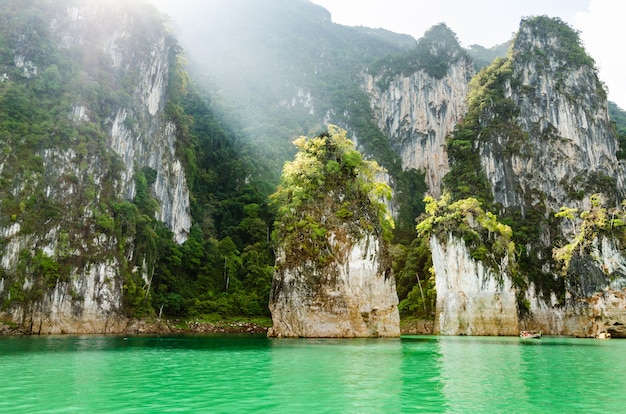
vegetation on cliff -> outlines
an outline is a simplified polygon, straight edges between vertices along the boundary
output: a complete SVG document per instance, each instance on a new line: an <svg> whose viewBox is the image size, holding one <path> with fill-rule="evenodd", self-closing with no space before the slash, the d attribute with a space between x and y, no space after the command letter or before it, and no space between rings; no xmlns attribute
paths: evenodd
<svg viewBox="0 0 626 414"><path fill-rule="evenodd" d="M447 238L450 234L463 240L474 259L480 261L493 268L498 274L502 269L500 267L504 259L508 259L507 265L514 269L515 249L515 244L512 240L513 231L508 225L501 223L495 215L489 211L485 212L476 198L467 198L452 202L449 194L445 194L438 200L426 196L426 213L419 222L416 227L419 237L428 239L433 236L440 238L443 242L447 242Z"/></svg>
<svg viewBox="0 0 626 414"><path fill-rule="evenodd" d="M393 54L380 59L369 66L369 70L375 77L379 78L378 86L382 89L386 89L393 78L401 74L406 76L423 70L430 76L436 79L442 79L447 73L451 65L461 59L471 60L467 51L461 47L455 33L446 26L443 22L430 28L411 50L405 52Z"/></svg>
<svg viewBox="0 0 626 414"><path fill-rule="evenodd" d="M293 161L285 164L281 182L271 199L277 210L273 238L285 257L284 266L297 266L311 261L323 266L335 253L329 238L332 234L341 243L358 240L367 232L376 234L388 241L391 237L393 222L387 211L385 202L391 198L391 188L375 178L384 171L373 160L365 160L346 135L346 131L330 124L328 131L314 138L301 137L293 143L300 149Z"/></svg>
<svg viewBox="0 0 626 414"><path fill-rule="evenodd" d="M567 274L573 255L590 255L592 246L604 237L615 242L616 247L624 251L626 244L626 201L622 202L621 207L605 208L602 194L594 194L589 197L590 207L580 212L576 208L562 207L559 212L555 213L555 217L570 221L572 225L577 224L578 229L568 243L553 249L553 257L560 266L562 274Z"/></svg>

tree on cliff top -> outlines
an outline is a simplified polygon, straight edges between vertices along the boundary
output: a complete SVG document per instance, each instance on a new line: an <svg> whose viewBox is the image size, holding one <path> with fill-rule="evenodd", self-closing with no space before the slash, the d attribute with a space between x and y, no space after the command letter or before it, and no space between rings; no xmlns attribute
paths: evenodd
<svg viewBox="0 0 626 414"><path fill-rule="evenodd" d="M294 143L299 149L294 160L284 165L281 182L270 199L278 207L273 240L285 251L286 263L302 263L310 259L322 264L332 256L328 238L328 230L344 229L341 233L358 240L365 230L375 232L389 241L393 222L387 211L385 200L391 197L390 187L384 183L376 180L376 175L384 171L375 161L364 160L361 154L354 147L353 142L346 137L346 131L329 124L328 131L312 139L300 137Z"/></svg>
<svg viewBox="0 0 626 414"><path fill-rule="evenodd" d="M451 203L451 194L447 193L437 200L429 196L425 198L426 206L426 213L420 217L416 228L419 238L429 238L433 236L438 237L444 241L451 234L463 239L473 258L481 261L493 269L498 269L504 257L508 257L507 263L512 266L510 270L514 270L515 244L512 240L512 228L500 222L494 214L488 211L484 211L480 202L475 198L466 198Z"/></svg>

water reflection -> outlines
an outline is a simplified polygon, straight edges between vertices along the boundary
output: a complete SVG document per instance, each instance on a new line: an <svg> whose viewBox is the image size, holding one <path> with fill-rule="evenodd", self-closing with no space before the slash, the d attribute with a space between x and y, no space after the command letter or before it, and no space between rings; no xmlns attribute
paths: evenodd
<svg viewBox="0 0 626 414"><path fill-rule="evenodd" d="M401 341L397 339L281 339L272 341L271 370L271 392L281 412L355 412L399 412L401 408L402 381L401 377L403 354ZM322 400L324 409L319 411Z"/></svg>
<svg viewBox="0 0 626 414"><path fill-rule="evenodd" d="M441 352L438 337L402 337L403 348L402 382L403 412L443 412L445 405L445 397L442 392L443 384L441 380Z"/></svg>
<svg viewBox="0 0 626 414"><path fill-rule="evenodd" d="M524 381L528 384L522 397L543 407L549 407L555 411L564 411L591 412L598 411L598 407L604 407L614 412L623 411L623 394L626 389L626 381L623 374L625 366L623 357L624 343L620 341L600 341L593 339L547 338L541 341L541 346L520 347L523 363L521 371Z"/></svg>
<svg viewBox="0 0 626 414"><path fill-rule="evenodd" d="M457 412L469 410L476 412L486 412L496 410L500 407L513 407L521 412L528 412L534 408L532 402L519 397L525 393L526 385L523 375L520 371L524 363L520 351L519 338L487 338L458 337L454 338L442 338L439 343L441 358L441 379L447 407L452 411Z"/></svg>
<svg viewBox="0 0 626 414"><path fill-rule="evenodd" d="M0 390L10 398L0 399L0 412L159 412L172 411L230 413L236 412L275 413L311 412L319 413L432 412L624 412L623 395L626 388L626 341L543 337L541 341L524 341L517 338L465 337L404 337L400 339L360 339L354 340L290 339L272 340L256 336L234 336L136 337L56 337L0 338Z"/></svg>

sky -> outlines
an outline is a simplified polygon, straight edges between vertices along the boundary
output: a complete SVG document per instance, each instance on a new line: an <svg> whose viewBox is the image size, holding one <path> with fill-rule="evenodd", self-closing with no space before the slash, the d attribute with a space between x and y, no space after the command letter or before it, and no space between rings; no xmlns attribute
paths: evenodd
<svg viewBox="0 0 626 414"><path fill-rule="evenodd" d="M542 15L560 18L579 32L587 53L595 60L600 78L608 88L609 99L626 110L626 55L623 51L620 43L626 39L626 1L622 0L403 0L311 0L330 11L332 22L350 26L362 26L387 29L395 32L409 34L418 39L431 27L442 22L455 32L462 46L466 47L475 44L490 47L506 42L518 30L520 21L524 17Z"/></svg>

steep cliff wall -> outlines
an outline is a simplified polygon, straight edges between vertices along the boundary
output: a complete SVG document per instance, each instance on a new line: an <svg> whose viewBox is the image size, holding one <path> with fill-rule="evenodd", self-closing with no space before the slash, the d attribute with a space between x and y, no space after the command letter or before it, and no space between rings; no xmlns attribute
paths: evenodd
<svg viewBox="0 0 626 414"><path fill-rule="evenodd" d="M542 203L547 211L557 211L563 205L581 207L582 196L595 192L604 192L613 197L622 196L623 172L617 161L617 140L609 119L606 95L592 62L583 50L575 50L568 56L565 51L575 49L577 45L570 44L570 35L562 30L552 30L540 22L530 20L522 23L507 64L511 72L504 84L504 97L510 100L516 109L514 122L520 130L518 134L502 131L480 145L481 162L489 180L495 201L504 207L525 208L530 204ZM485 123L490 114L486 110Z"/></svg>
<svg viewBox="0 0 626 414"><path fill-rule="evenodd" d="M626 258L617 240L603 236L590 240L588 245L575 253L572 258L566 277L566 292L564 297L559 300L554 296L548 300L542 299L536 295L532 289L526 292L526 300L530 303L529 314L520 321L521 325L543 330L550 334L592 337L603 331L611 332L615 336L624 336L625 332L623 328L626 323Z"/></svg>
<svg viewBox="0 0 626 414"><path fill-rule="evenodd" d="M515 123L519 132L501 130L479 146L481 162L489 181L495 202L507 209L519 209L523 217L534 210L548 218L563 206L584 208L591 193L600 193L615 206L624 196L624 169L617 159L617 137L609 119L606 96L592 61L577 42L577 37L562 23L541 18L524 20L514 42L509 64L510 76L504 83L504 97L515 105ZM608 287L606 275L598 276L603 265L589 258L577 258L587 265L571 268L559 301L555 301L554 292L536 286L539 280L530 281L534 294L525 293L530 305L527 321L537 321L540 328L553 333L592 336L602 329L615 310L611 304L623 302L614 298L625 295L623 290ZM527 250L537 252L535 257L541 259L541 250L554 245L559 237L572 238L576 221L563 221L551 227L546 220L540 225L539 237L526 245ZM543 257L543 279L559 279L550 257ZM606 295L613 295L613 300L605 302ZM596 257L604 257L605 253L599 250ZM613 250L604 242L605 252ZM587 286L582 292L576 285Z"/></svg>
<svg viewBox="0 0 626 414"><path fill-rule="evenodd" d="M79 2L62 10L51 19L52 33L67 50L83 51L85 55L101 55L98 59L108 59L103 70L126 73L125 77L129 83L125 85L128 101L117 107L112 107L104 113L97 108L79 107L83 118L90 119L89 112L106 117L110 147L120 156L126 167L122 174L122 194L130 200L135 196L134 176L142 167L149 167L157 171L157 177L153 188L155 197L160 202L159 219L167 224L174 233L177 241L181 243L186 239L191 223L189 208L189 193L184 172L175 152L176 127L164 114L167 98L170 64L178 53L170 37L152 9L115 2Z"/></svg>
<svg viewBox="0 0 626 414"><path fill-rule="evenodd" d="M349 243L347 248L345 237L338 238L333 234L329 234L337 260L329 266L321 267L314 262L307 262L295 267L284 267L285 257L277 258L278 271L275 276L270 305L274 324L267 335L282 337L391 337L400 335L395 281L390 268L390 264L381 250L380 240L373 234L367 235L354 244Z"/></svg>
<svg viewBox="0 0 626 414"><path fill-rule="evenodd" d="M477 198L468 198L450 203L450 196L446 195L437 200L427 196L426 213L417 227L418 237L427 238L430 245L437 292L434 331L446 335L514 335L518 333L518 287L514 283L518 270L515 260L515 246L511 240L512 232L510 227L500 222L496 216L490 212L485 212Z"/></svg>
<svg viewBox="0 0 626 414"><path fill-rule="evenodd" d="M390 74L389 69L364 73L362 87L370 98L370 104L379 127L388 137L395 152L400 156L403 170L414 169L424 172L429 191L434 196L440 196L442 178L448 171L448 158L446 150L446 137L467 111L466 100L469 83L475 72L471 59L463 53L453 33L443 26L436 26L419 41L417 49L409 54L412 65L398 73ZM446 71L435 71L429 68L430 60L439 61ZM398 66L403 65L399 62L394 62Z"/></svg>
<svg viewBox="0 0 626 414"><path fill-rule="evenodd" d="M425 172L426 180L430 193L438 197L441 193L441 180L448 171L448 159L446 149L446 137L466 111L465 99L467 95L469 81L473 75L473 67L470 61L463 59L451 65L443 79L434 78L423 70L409 75L399 75L390 81L388 87L383 89L376 84L381 78L366 74L363 87L370 97L371 105L380 129L389 137L392 147L402 161L403 169L415 169Z"/></svg>
<svg viewBox="0 0 626 414"><path fill-rule="evenodd" d="M503 266L495 270L474 259L462 239L449 235L448 239L442 242L435 237L431 238L431 246L436 277L437 295L437 307L434 331L444 335L518 335L519 329L539 330L548 335L568 335L582 337L593 337L606 330L616 337L625 335L626 315L626 259L622 251L616 247L615 241L607 238L594 239L588 252L574 255L566 280L567 289L564 297L558 299L554 293L547 297L537 292L534 283L524 290L513 285L512 279ZM526 311L520 315L517 302L521 299L525 301Z"/></svg>
<svg viewBox="0 0 626 414"><path fill-rule="evenodd" d="M436 279L437 295L437 304L435 322L435 332L444 335L518 335L518 314L516 294L510 275L499 270L507 268L505 263L495 270L474 259L462 239L456 238L451 233L445 242L439 241L437 237L432 237L430 242Z"/></svg>
<svg viewBox="0 0 626 414"><path fill-rule="evenodd" d="M450 174L446 178L447 187L456 199L477 195L482 202L511 224L519 269L514 285L520 317L510 325L518 324L521 329L540 329L549 334L592 336L611 326L621 326L626 315L623 284L621 240L621 221L615 221L621 211L616 207L624 196L624 171L616 156L618 149L617 138L608 116L606 94L598 78L593 60L586 54L575 31L558 19L539 17L524 19L507 57L496 61L472 80L468 97L468 114L448 142L449 154L453 154ZM458 287L450 290L444 283L441 287L447 296L441 307L452 318L456 317L454 304L466 295L463 286L484 273L467 258L462 258L465 267L471 269L467 276L459 276ZM564 221L554 217L564 205L582 211L591 205L593 209ZM455 251L457 243L450 239L443 247L433 246L438 251ZM586 223L590 216L596 220L593 225L606 236L604 240ZM608 211L599 207L599 199L607 200L613 219L608 220ZM560 273L571 256L571 264L565 277ZM438 263L438 272L447 275L447 268ZM500 291L489 294L494 301L502 296ZM478 290L474 295L481 298L484 291ZM464 272L463 266L457 266L459 275ZM565 241L574 240L571 245L563 247Z"/></svg>
<svg viewBox="0 0 626 414"><path fill-rule="evenodd" d="M0 213L0 296L2 303L0 316L22 325L33 333L118 332L124 329L129 302L148 294L152 264L141 239L135 207L129 202L136 194L136 176L148 168L155 172L156 177L150 191L158 203L157 216L170 227L179 242L185 241L190 226L189 199L185 175L175 149L176 127L163 115L168 96L169 71L177 53L173 40L165 30L161 18L153 9L121 2L34 2L27 11L6 9L3 13L14 13L7 47L1 52L13 54L13 64L3 66L3 90L30 101L29 115L24 115L17 109L5 112L16 125L31 125L21 129L5 122L0 145L4 150L0 158L3 207ZM1 103L4 109L16 107L6 96Z"/></svg>

